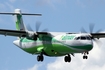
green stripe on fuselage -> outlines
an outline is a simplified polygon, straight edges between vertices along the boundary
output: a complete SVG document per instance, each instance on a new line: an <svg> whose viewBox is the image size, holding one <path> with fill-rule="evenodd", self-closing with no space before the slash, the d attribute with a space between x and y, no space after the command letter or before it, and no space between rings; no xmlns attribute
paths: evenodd
<svg viewBox="0 0 105 70"><path fill-rule="evenodd" d="M22 43L27 42L35 42L35 40L25 38L21 38L20 41L20 42L24 42ZM37 39L37 41L38 41L38 40Z"/></svg>
<svg viewBox="0 0 105 70"><path fill-rule="evenodd" d="M93 48L93 45L86 45L82 46L70 46L76 49L87 50L89 51L90 50Z"/></svg>
<svg viewBox="0 0 105 70"><path fill-rule="evenodd" d="M52 47L50 44L46 44L47 47L45 48L45 46L41 45L32 47L33 48L22 48L23 50L31 54L40 54L40 51L39 53L37 49L41 47L43 47L45 49L43 49L46 54L50 56L62 56L66 54L68 52L77 52L63 45L57 44L52 44Z"/></svg>
<svg viewBox="0 0 105 70"><path fill-rule="evenodd" d="M20 42L35 42L35 40L26 38L22 38L21 37ZM47 37L44 41L47 41L58 42L56 39L52 38L52 41L51 39L47 39ZM43 41L43 40L38 38L36 41L36 42L41 41Z"/></svg>

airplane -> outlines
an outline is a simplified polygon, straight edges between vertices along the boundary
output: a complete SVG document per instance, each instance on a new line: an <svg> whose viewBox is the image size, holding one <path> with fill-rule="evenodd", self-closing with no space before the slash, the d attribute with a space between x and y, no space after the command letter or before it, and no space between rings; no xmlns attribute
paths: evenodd
<svg viewBox="0 0 105 70"><path fill-rule="evenodd" d="M71 55L74 56L74 54L78 53L82 53L83 55L83 59L88 59L88 57L89 51L93 49L94 48L93 43L94 40L96 43L99 38L103 38L105 37L105 33L101 33L97 32L98 33L92 33L93 29L92 25L91 27L90 25L90 31L92 32L88 33L83 29L85 28L83 28L81 33L77 33L63 32L49 32L42 30L44 31L38 31L40 26L40 23L36 24L36 31L33 31L30 27L26 27L24 23L23 22L22 15L31 15L40 16L43 14L36 14L22 13L20 9L15 9L15 12L13 13L9 13L5 12L5 13L0 12L0 14L8 15L12 15L16 17L16 28L17 30L4 29L0 29L0 35L11 36L17 37L17 40L13 41L13 45L14 44L24 51L28 53L33 55L37 55L37 59L38 63L40 60L40 62L44 61L44 56L55 57L65 56L64 59L65 62L69 62L70 64L71 60Z"/></svg>

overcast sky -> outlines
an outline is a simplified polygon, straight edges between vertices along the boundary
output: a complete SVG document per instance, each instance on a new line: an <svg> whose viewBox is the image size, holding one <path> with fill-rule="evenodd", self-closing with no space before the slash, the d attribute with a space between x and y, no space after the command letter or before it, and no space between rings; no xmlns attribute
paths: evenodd
<svg viewBox="0 0 105 70"><path fill-rule="evenodd" d="M22 10L22 12L33 13L41 13L42 15L41 17L33 16L23 16L24 23L27 25L28 23L35 31L35 25L36 21L38 21L42 22L42 24L40 28L40 32L41 31L46 28L47 28L50 33L50 31L57 32L74 32L79 33L82 27L84 27L88 33L89 31L89 24L94 23L95 25L94 32L95 32L100 29L105 30L105 0L0 0L0 12L14 12L14 10L18 8ZM100 39L101 44L97 46L96 42L95 44L94 42L94 48L89 53L89 59L87 60L82 60L83 54L75 54L75 57L72 56L72 60L71 63L66 63L63 61L64 57L49 57L45 56L45 60L42 62L37 62L36 57L38 56L29 54L20 49L13 44L13 41L17 39L18 38L7 36L6 37L1 35L0 36L0 70L65 70L89 70L104 70L105 68L105 54L104 56L105 50L105 39ZM0 28L3 29L10 29L14 30L16 29L15 25L15 21L14 16L6 15L0 15Z"/></svg>

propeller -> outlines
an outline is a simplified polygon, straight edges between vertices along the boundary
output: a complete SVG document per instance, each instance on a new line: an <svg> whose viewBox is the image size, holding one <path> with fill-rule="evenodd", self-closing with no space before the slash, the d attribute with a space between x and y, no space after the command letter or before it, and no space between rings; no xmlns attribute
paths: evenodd
<svg viewBox="0 0 105 70"><path fill-rule="evenodd" d="M35 24L35 28L36 32L34 33L32 37L33 37L34 41L35 39L36 41L39 36L39 33L46 33L47 34L48 33L48 29L47 28L42 30L42 32L39 32L40 26L41 26L41 22L37 21ZM34 31L28 23L27 29L30 31L34 32Z"/></svg>
<svg viewBox="0 0 105 70"><path fill-rule="evenodd" d="M89 31L91 32L89 32L91 36L91 39L97 43L99 44L101 42L97 39L99 38L94 38L92 35L94 28L95 24L90 24L89 27ZM88 33L82 26L81 31L83 33ZM102 31L101 29L100 29L95 32L98 33Z"/></svg>
<svg viewBox="0 0 105 70"><path fill-rule="evenodd" d="M41 23L40 22L36 22L35 24L35 28L36 32L38 32L41 25ZM27 28L29 31L34 31L28 23Z"/></svg>
<svg viewBox="0 0 105 70"><path fill-rule="evenodd" d="M48 43L50 47L54 46L52 44L52 39L53 35L49 33L48 34L48 29L47 28L42 30L42 32L39 32L40 26L41 26L41 22L39 22L37 21L35 26L36 30L36 36L39 37L39 34L42 33L46 33L47 34L47 38L46 40L46 35L40 35L42 36L38 39L41 39L44 47L45 47L49 46L45 44ZM45 42L47 41L48 38L49 40L49 42Z"/></svg>

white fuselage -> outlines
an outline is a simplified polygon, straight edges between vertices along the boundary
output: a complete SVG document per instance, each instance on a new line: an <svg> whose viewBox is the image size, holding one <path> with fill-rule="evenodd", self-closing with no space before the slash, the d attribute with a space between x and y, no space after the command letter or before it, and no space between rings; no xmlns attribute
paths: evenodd
<svg viewBox="0 0 105 70"><path fill-rule="evenodd" d="M44 47L41 49L45 49L45 51L51 51L53 49L57 51L57 52L61 54L74 53L80 53L90 51L93 47L93 41L90 39L87 38L89 37L84 34L80 35L74 34L60 34L62 35L58 35L54 37L53 37L51 41L46 40L42 41L38 39L37 41L32 40L25 38L23 38L19 40L17 40L13 42L14 44L22 49L28 49L32 48L36 49L35 53L38 52L38 48L40 47ZM81 39L76 39L79 37L81 37ZM82 38L83 36L83 40ZM46 46L46 50L45 48ZM37 48L34 48L35 47Z"/></svg>

